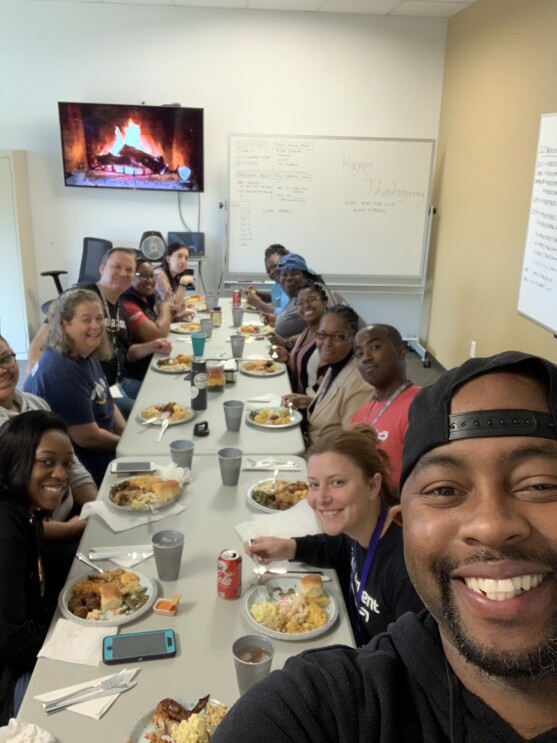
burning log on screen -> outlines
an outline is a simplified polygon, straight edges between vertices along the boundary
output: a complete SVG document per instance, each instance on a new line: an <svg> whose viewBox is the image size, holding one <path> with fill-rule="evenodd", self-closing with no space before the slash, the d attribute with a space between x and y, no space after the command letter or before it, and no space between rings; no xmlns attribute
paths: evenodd
<svg viewBox="0 0 557 743"><path fill-rule="evenodd" d="M105 169L109 167L134 168L141 168L149 170L153 173L161 175L166 171L167 167L162 156L155 157L143 151L129 145L124 145L117 155L110 153L96 156L96 161L90 164L92 169Z"/></svg>

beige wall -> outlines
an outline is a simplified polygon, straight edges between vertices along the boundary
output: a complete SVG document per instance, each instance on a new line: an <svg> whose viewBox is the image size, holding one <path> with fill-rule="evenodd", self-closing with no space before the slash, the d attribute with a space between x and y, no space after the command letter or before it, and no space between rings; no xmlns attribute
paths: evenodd
<svg viewBox="0 0 557 743"><path fill-rule="evenodd" d="M449 21L434 197L437 208L430 249L431 311L427 347L446 369L460 363L469 356L471 340L477 341L477 355L487 355L508 349L525 350L557 360L557 342L551 333L517 314L517 303L541 113L557 112L557 0L481 0Z"/></svg>

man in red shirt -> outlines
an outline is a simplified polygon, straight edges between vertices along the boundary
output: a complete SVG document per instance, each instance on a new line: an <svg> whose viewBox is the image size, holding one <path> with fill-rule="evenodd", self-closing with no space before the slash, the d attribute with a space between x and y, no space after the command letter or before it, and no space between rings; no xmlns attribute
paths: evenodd
<svg viewBox="0 0 557 743"><path fill-rule="evenodd" d="M408 409L414 397L420 388L414 385L407 379L405 363L406 346L399 332L393 326L382 324L373 324L362 329L356 334L354 347L360 373L364 380L375 388L375 398L358 410L351 419L351 423L364 422L376 429L379 439L379 447L388 454L391 463L393 484L398 487L402 458L403 441L408 427Z"/></svg>

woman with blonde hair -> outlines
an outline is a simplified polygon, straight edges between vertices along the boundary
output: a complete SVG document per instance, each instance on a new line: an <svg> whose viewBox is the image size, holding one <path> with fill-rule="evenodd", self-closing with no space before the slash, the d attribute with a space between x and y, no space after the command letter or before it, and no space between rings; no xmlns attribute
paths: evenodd
<svg viewBox="0 0 557 743"><path fill-rule="evenodd" d="M397 498L387 475L389 467L387 454L377 449L377 436L375 430L365 424L357 424L351 428L321 439L308 450L308 503L315 511L325 533L289 539L259 537L244 548L249 555L257 555L265 565L275 560L295 560L319 567L336 568L348 610L357 645L364 645L375 635L386 630L388 625L408 610L416 612L424 608L407 575L403 556L402 531L389 515L390 506L396 504Z"/></svg>
<svg viewBox="0 0 557 743"><path fill-rule="evenodd" d="M123 416L115 406L100 361L109 359L113 351L106 335L103 309L98 296L93 292L83 289L73 289L61 295L49 318L48 331L44 350L24 385L24 390L45 399L53 411L60 415L67 425L79 460L88 469L97 485L101 482L107 465L114 457L114 452L125 424Z"/></svg>

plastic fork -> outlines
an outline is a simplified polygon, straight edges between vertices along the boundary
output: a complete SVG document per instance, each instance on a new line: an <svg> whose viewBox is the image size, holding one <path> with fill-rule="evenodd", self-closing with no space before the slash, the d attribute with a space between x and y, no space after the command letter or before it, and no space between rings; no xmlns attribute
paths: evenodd
<svg viewBox="0 0 557 743"><path fill-rule="evenodd" d="M78 560L89 566L91 568L100 573L104 573L105 571L97 565L92 562L81 552L77 552L75 556Z"/></svg>
<svg viewBox="0 0 557 743"><path fill-rule="evenodd" d="M82 694L96 690L108 690L113 688L126 681L129 673L130 673L129 669L123 669L122 671L98 683L87 686L43 703L43 709L48 712L49 709L74 697L79 698Z"/></svg>
<svg viewBox="0 0 557 743"><path fill-rule="evenodd" d="M162 420L161 429L156 439L157 444L161 441L164 434L169 425L168 413L168 415L163 419Z"/></svg>
<svg viewBox="0 0 557 743"><path fill-rule="evenodd" d="M264 573L266 572L266 568L262 568L261 564L260 559L257 555L252 555L252 559L256 566L257 580L256 584L259 593L262 598L266 601L272 601L263 578ZM255 543L255 539L249 539L248 544L252 547Z"/></svg>

